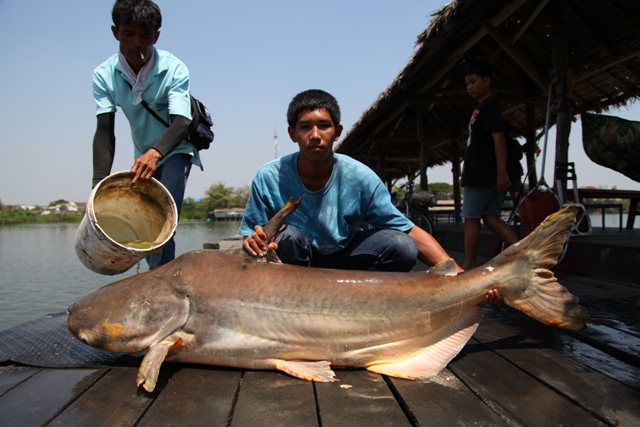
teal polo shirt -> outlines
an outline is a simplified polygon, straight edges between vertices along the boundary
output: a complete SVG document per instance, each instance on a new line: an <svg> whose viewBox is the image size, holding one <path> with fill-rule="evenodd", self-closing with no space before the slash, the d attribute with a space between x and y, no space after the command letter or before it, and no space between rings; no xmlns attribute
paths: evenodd
<svg viewBox="0 0 640 427"><path fill-rule="evenodd" d="M333 153L334 164L331 176L325 186L317 191L309 191L304 185L299 175L297 164L299 151L269 162L259 169L252 183L251 192L238 233L244 236L252 235L255 225L265 225L292 196L296 200L305 195L299 207L284 222L301 230L309 239L314 250L324 254L331 254L345 249L360 230L352 225L358 220L364 220L376 228L407 232L413 227L413 223L405 217L401 213L391 202L390 195L380 178L367 166L345 155Z"/></svg>
<svg viewBox="0 0 640 427"><path fill-rule="evenodd" d="M118 64L118 55L116 54L103 63L94 70L93 83L94 98L97 105L96 115L107 113L115 113L119 106L129 121L134 148L134 158L138 158L154 145L166 131L167 127L150 114L141 104L133 105L133 94L125 76ZM159 50L154 47L156 60L152 71L146 83L141 96L153 110L169 124L171 115L179 115L191 119L189 91L189 72L184 63L167 51ZM178 147L158 162L159 166L171 155L182 153L191 155L191 163L202 168L198 152L189 142L183 140Z"/></svg>

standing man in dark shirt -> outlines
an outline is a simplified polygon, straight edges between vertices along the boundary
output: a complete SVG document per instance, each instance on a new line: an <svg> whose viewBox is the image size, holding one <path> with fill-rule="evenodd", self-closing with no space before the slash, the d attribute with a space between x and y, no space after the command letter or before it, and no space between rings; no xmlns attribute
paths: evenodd
<svg viewBox="0 0 640 427"><path fill-rule="evenodd" d="M494 69L485 61L478 61L468 65L463 72L468 93L479 102L471 117L469 127L469 137L465 154L461 182L464 189L464 200L462 214L465 220L465 262L462 268L467 270L475 267L480 233L480 218L507 246L516 242L518 238L514 231L501 220L500 215L502 200L506 191L511 187L511 181L507 171L507 153L500 109L497 99L492 94L491 81Z"/></svg>

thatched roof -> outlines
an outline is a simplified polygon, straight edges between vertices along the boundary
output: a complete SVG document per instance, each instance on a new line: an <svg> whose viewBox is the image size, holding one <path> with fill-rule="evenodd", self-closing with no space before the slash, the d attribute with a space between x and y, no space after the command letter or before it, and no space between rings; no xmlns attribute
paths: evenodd
<svg viewBox="0 0 640 427"><path fill-rule="evenodd" d="M488 60L495 68L492 84L494 93L500 101L504 119L512 123L514 136L525 135L527 127L525 104L530 104L530 121L538 131L544 127L548 87L556 81L558 60L554 72L554 44L567 40L567 69L574 82L568 94L575 115L588 111L600 111L631 102L640 97L640 1L618 0L457 0L445 6L433 16L432 23L418 38L415 54L393 82L363 114L336 149L363 162L379 173L385 181L399 178L418 171L420 166L420 131L425 133L428 146L426 161L428 167L445 164L464 155L469 117L477 103L466 93L462 72L467 63L479 59ZM566 20L557 24L562 15L557 9L566 4Z"/></svg>

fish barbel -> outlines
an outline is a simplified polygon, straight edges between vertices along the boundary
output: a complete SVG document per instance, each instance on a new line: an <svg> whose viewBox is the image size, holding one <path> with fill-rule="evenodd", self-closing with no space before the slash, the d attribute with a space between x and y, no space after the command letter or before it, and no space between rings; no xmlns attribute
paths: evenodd
<svg viewBox="0 0 640 427"><path fill-rule="evenodd" d="M88 345L111 352L145 354L138 372L137 383L149 391L154 389L161 364L165 360L252 369L276 369L302 379L324 382L336 381L332 367L361 367L377 373L408 379L424 379L435 375L453 359L475 332L483 312L479 305L489 289L498 289L506 304L545 324L573 330L583 329L590 318L576 297L559 284L549 268L556 264L577 211L570 206L550 216L532 233L480 267L458 275L453 260L444 261L427 272L399 273L321 269L273 263L250 262L241 254L231 254L213 250L192 251L159 268L109 284L80 298L68 309L68 326L71 333Z"/></svg>

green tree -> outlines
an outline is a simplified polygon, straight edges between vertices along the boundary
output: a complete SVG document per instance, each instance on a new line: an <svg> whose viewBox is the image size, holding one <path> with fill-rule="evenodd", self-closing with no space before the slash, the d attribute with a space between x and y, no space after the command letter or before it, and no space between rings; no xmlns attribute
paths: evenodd
<svg viewBox="0 0 640 427"><path fill-rule="evenodd" d="M184 199L182 204L180 216L180 220L194 220L201 219L197 217L197 202L192 198L189 197Z"/></svg>
<svg viewBox="0 0 640 427"><path fill-rule="evenodd" d="M209 188L206 192L206 197L205 197L209 210L212 210L216 208L229 208L233 200L234 187L227 187L224 183L219 182L209 187Z"/></svg>
<svg viewBox="0 0 640 427"><path fill-rule="evenodd" d="M430 183L428 188L430 193L434 195L435 200L450 200L453 196L453 185L447 183L441 182L436 182L434 183Z"/></svg>
<svg viewBox="0 0 640 427"><path fill-rule="evenodd" d="M250 193L250 186L246 185L234 190L234 196L233 207L239 207L243 208L246 206Z"/></svg>

